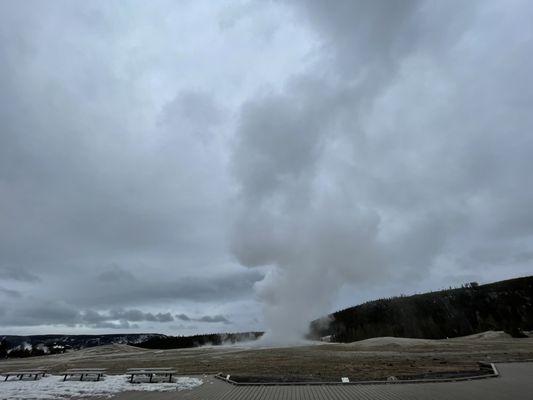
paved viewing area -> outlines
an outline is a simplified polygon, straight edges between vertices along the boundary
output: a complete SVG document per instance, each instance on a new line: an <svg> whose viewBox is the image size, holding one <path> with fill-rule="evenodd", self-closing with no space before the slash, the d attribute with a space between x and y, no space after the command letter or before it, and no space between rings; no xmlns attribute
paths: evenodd
<svg viewBox="0 0 533 400"><path fill-rule="evenodd" d="M533 396L533 363L506 363L497 365L501 377L469 381L436 383L379 385L329 385L306 386L235 386L210 377L202 377L204 384L197 388L189 391L162 393L149 393L145 392L131 393L123 393L113 398L117 400L164 400L168 399L229 400L332 400L338 399L343 400L362 399L367 400L408 400L412 399L429 400L471 400L475 399L494 400L503 400L507 399L518 400L531 400Z"/></svg>

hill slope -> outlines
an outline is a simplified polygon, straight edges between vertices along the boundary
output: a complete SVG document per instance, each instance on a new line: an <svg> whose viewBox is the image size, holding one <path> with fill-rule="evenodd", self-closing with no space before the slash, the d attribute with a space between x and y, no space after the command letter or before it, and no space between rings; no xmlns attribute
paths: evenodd
<svg viewBox="0 0 533 400"><path fill-rule="evenodd" d="M533 330L533 276L497 282L480 286L474 285L466 287L409 296L372 301L334 313L326 317L312 322L310 327L311 337L316 338L331 335L331 341L348 342L382 336L409 337L413 338L436 339L469 335L490 330L503 330L519 337L521 330Z"/></svg>

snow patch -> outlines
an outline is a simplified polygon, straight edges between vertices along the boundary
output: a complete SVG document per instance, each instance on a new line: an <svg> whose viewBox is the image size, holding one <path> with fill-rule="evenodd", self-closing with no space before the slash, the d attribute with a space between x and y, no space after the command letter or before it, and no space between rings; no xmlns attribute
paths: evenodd
<svg viewBox="0 0 533 400"><path fill-rule="evenodd" d="M127 391L164 391L189 390L195 388L203 383L201 379L188 377L178 377L174 383L145 383L133 384L129 383L127 375L108 375L102 380L97 382L93 381L69 381L63 382L63 377L53 376L48 376L36 381L21 381L15 380L4 382L0 382L0 399L19 400L59 400L74 397L89 397L93 396L110 397L120 392Z"/></svg>

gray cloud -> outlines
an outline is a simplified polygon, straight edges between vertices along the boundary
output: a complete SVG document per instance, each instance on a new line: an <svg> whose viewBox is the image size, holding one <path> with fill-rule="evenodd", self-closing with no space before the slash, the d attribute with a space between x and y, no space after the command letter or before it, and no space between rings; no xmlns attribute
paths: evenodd
<svg viewBox="0 0 533 400"><path fill-rule="evenodd" d="M170 313L159 313L155 314L151 313L143 312L137 309L132 309L124 310L120 310L112 310L107 314L103 314L92 311L86 311L83 315L82 320L88 322L98 322L112 320L117 320L133 322L139 322L143 321L154 322L172 322L174 319Z"/></svg>
<svg viewBox="0 0 533 400"><path fill-rule="evenodd" d="M139 328L138 322L152 322L165 323L175 321L170 312L156 314L135 309L125 309L111 310L108 312L102 312L91 309L80 311L73 307L62 302L56 302L46 302L40 305L30 306L27 305L17 306L5 313L1 326L8 326L12 325L19 326L56 325L68 326L72 327L77 326L96 328L127 329L134 329Z"/></svg>
<svg viewBox="0 0 533 400"><path fill-rule="evenodd" d="M200 322L217 323L231 324L231 322L226 318L222 315L216 315L212 316L203 316L196 320Z"/></svg>
<svg viewBox="0 0 533 400"><path fill-rule="evenodd" d="M0 323L3 327L10 326L26 326L49 325L61 325L74 327L79 319L79 312L72 307L63 302L47 301L43 302L34 302L24 303L9 308L5 313Z"/></svg>
<svg viewBox="0 0 533 400"><path fill-rule="evenodd" d="M98 281L110 283L128 282L132 282L137 281L133 273L129 271L125 270L121 268L115 264L108 269L98 274L97 279Z"/></svg>
<svg viewBox="0 0 533 400"><path fill-rule="evenodd" d="M2 294L8 297L17 298L21 298L22 296L22 295L19 291L0 287L0 294Z"/></svg>
<svg viewBox="0 0 533 400"><path fill-rule="evenodd" d="M127 329L137 329L141 326L137 323L147 322L168 323L175 320L170 312L163 313L161 312L156 313L144 312L138 309L114 309L107 312L98 311L90 309L81 311L77 310L73 307L60 302L50 302L34 307L22 306L24 307L16 307L8 313L7 317L4 317L1 326L7 326L11 325L22 326L51 325L76 326L82 326L94 328ZM217 323L230 324L233 323L221 314L200 316L196 318L190 317L185 314L177 314L174 318L184 321L194 321L208 323ZM4 316L6 313L5 309L0 309ZM0 288L0 293L4 293L4 289Z"/></svg>
<svg viewBox="0 0 533 400"><path fill-rule="evenodd" d="M0 267L0 278L2 279L19 281L24 282L40 282L41 278L33 273L29 272L22 268L14 268Z"/></svg>
<svg viewBox="0 0 533 400"><path fill-rule="evenodd" d="M220 107L213 98L211 94L207 92L197 91L183 91L176 96L171 102L167 103L162 115L162 123L171 129L176 129L180 131L189 131L205 140L207 140L213 134L212 129L218 125L223 121L223 115Z"/></svg>
<svg viewBox="0 0 533 400"><path fill-rule="evenodd" d="M175 315L176 318L181 320L184 321L191 321L191 318L185 314L183 313Z"/></svg>
<svg viewBox="0 0 533 400"><path fill-rule="evenodd" d="M148 300L190 300L200 302L207 302L215 300L229 300L243 297L252 293L254 284L263 278L263 274L258 271L246 271L235 273L228 273L220 276L206 277L202 278L198 277L186 276L179 279L166 280L156 279L138 279L132 274L127 276L127 284L116 286L114 280L101 280L101 275L99 275L95 284L88 287L89 290L82 288L78 288L70 294L72 302L80 306L95 305L121 304L125 305ZM94 298L93 290L97 290L99 294L99 299Z"/></svg>
<svg viewBox="0 0 533 400"><path fill-rule="evenodd" d="M190 317L188 315L181 313L183 314L178 314L174 317L183 321L193 321L211 323L219 323L230 324L233 323L224 316L219 314L217 315L207 315L196 318Z"/></svg>
<svg viewBox="0 0 533 400"><path fill-rule="evenodd" d="M154 316L156 321L161 322L169 322L174 321L174 319L169 311L166 313L159 313Z"/></svg>

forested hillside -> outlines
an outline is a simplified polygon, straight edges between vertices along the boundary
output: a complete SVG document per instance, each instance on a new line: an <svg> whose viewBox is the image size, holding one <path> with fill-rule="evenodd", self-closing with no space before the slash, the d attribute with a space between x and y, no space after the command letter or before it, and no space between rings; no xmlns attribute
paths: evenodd
<svg viewBox="0 0 533 400"><path fill-rule="evenodd" d="M503 330L517 337L522 336L522 331L533 330L533 276L480 285L473 283L460 288L394 298L376 300L343 310L311 323L311 337L315 339L330 335L333 342L350 342L374 337L385 336L438 339L468 335L489 330Z"/></svg>
<svg viewBox="0 0 533 400"><path fill-rule="evenodd" d="M196 347L206 345L212 345L235 344L233 343L256 340L263 335L263 332L241 332L237 333L228 333L202 334L190 336L175 336L153 337L143 342L132 345L139 347L154 349L164 349L185 348Z"/></svg>

